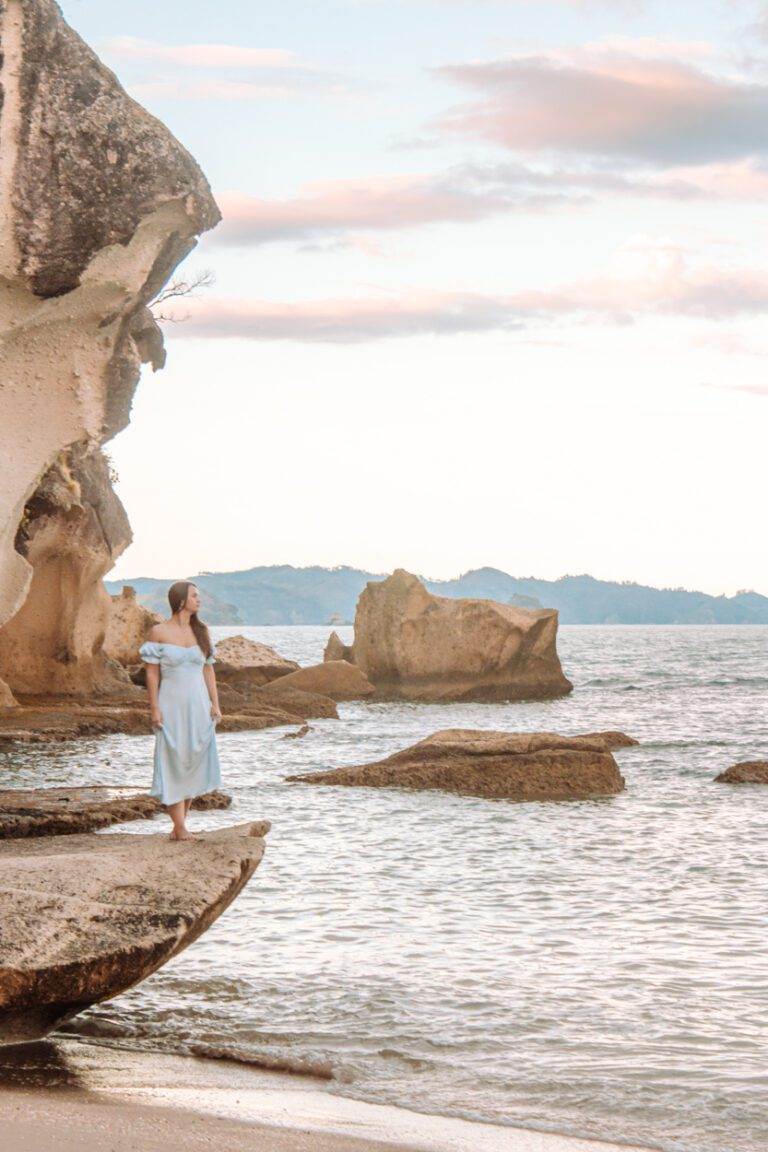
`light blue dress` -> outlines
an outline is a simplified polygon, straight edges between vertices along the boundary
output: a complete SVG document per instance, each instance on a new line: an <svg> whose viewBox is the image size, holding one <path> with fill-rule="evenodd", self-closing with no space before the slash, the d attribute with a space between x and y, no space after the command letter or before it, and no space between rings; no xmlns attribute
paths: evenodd
<svg viewBox="0 0 768 1152"><path fill-rule="evenodd" d="M147 641L139 649L143 663L160 665L159 705L163 723L156 731L154 755L154 774L150 794L158 798L163 805L168 805L213 791L221 786L220 766L216 744L215 723L211 716L211 703L202 672L204 664L215 664L215 652L206 659L198 645L187 647L161 642Z"/></svg>

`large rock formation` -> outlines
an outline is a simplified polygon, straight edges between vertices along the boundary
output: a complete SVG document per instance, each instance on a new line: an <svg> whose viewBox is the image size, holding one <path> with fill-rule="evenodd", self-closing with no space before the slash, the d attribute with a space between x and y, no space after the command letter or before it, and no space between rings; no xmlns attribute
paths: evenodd
<svg viewBox="0 0 768 1152"><path fill-rule="evenodd" d="M196 234L215 225L220 215L196 163L161 124L127 96L115 77L66 24L54 0L0 0L0 460L0 680L18 693L89 693L122 690L127 675L101 651L111 603L101 579L130 540L129 523L110 485L109 464L100 447L126 425L141 362L163 366L163 339L147 306L194 244ZM13 703L7 687L0 689L0 703Z"/></svg>
<svg viewBox="0 0 768 1152"><path fill-rule="evenodd" d="M512 733L478 730L449 729L437 732L414 745L377 762L309 774L290 776L287 780L315 784L440 790L493 799L522 801L569 800L614 795L623 790L624 782L610 750L616 743L617 733L564 736L551 733Z"/></svg>
<svg viewBox="0 0 768 1152"><path fill-rule="evenodd" d="M268 823L262 822L201 834L197 839L181 844L162 836L88 834L38 839L11 840L0 843L0 1044L34 1040L89 1006L120 993L151 974L195 940L219 916L251 877L262 858Z"/></svg>
<svg viewBox="0 0 768 1152"><path fill-rule="evenodd" d="M569 693L573 685L564 677L556 649L558 615L555 610L530 611L488 600L442 598L429 593L417 577L399 568L387 580L368 582L358 601L351 658L374 685L380 697L430 701L499 701L549 698ZM341 641L329 640L326 658L340 654Z"/></svg>
<svg viewBox="0 0 768 1152"><path fill-rule="evenodd" d="M139 649L146 638L151 627L163 619L160 615L150 611L140 604L133 587L125 585L119 594L111 597L111 607L103 649L108 658L127 666L138 665L140 661Z"/></svg>
<svg viewBox="0 0 768 1152"><path fill-rule="evenodd" d="M269 646L240 635L235 635L216 642L217 679L234 687L258 687L299 669L299 664L282 656L274 649Z"/></svg>
<svg viewBox="0 0 768 1152"><path fill-rule="evenodd" d="M726 769L715 778L716 782L732 784L768 784L768 761L747 761L735 764Z"/></svg>
<svg viewBox="0 0 768 1152"><path fill-rule="evenodd" d="M374 695L375 689L361 669L343 660L337 660L300 668L282 677L269 687L276 693L283 693L287 689L294 689L327 697L335 701L346 701L362 699Z"/></svg>

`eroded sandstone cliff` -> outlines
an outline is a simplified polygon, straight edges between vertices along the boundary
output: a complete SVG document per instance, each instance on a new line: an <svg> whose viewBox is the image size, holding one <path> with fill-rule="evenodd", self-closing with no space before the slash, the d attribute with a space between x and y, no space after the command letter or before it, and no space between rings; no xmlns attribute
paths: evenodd
<svg viewBox="0 0 768 1152"><path fill-rule="evenodd" d="M147 306L194 244L196 235L216 224L220 216L202 171L168 130L127 95L117 80L67 24L54 0L0 0L0 706L14 703L11 690L20 693L104 693L122 689L128 676L101 652L111 602L101 579L132 538L124 511L112 488L102 446L126 425L142 361L163 367L163 338Z"/></svg>

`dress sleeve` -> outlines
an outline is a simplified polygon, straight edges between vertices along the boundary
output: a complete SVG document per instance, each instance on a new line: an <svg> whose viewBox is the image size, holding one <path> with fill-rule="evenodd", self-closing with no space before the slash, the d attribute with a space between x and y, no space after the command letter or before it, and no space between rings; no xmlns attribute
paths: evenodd
<svg viewBox="0 0 768 1152"><path fill-rule="evenodd" d="M214 645L212 643L212 648L211 653L205 660L205 664L214 664L216 661L216 650Z"/></svg>
<svg viewBox="0 0 768 1152"><path fill-rule="evenodd" d="M160 664L161 658L160 644L152 641L146 641L140 646L139 653L143 662L147 664Z"/></svg>

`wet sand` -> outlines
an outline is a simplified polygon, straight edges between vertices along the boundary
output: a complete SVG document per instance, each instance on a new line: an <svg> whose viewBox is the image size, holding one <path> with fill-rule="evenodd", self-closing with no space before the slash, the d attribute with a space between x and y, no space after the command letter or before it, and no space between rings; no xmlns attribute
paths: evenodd
<svg viewBox="0 0 768 1152"><path fill-rule="evenodd" d="M176 1144L189 1152L378 1152L541 1152L647 1152L651 1150L409 1112L404 1109L364 1103L338 1096L317 1079L255 1069L230 1062L158 1055L64 1039L0 1051L0 1124L3 1152L36 1152L53 1146L60 1152L165 1152Z"/></svg>

